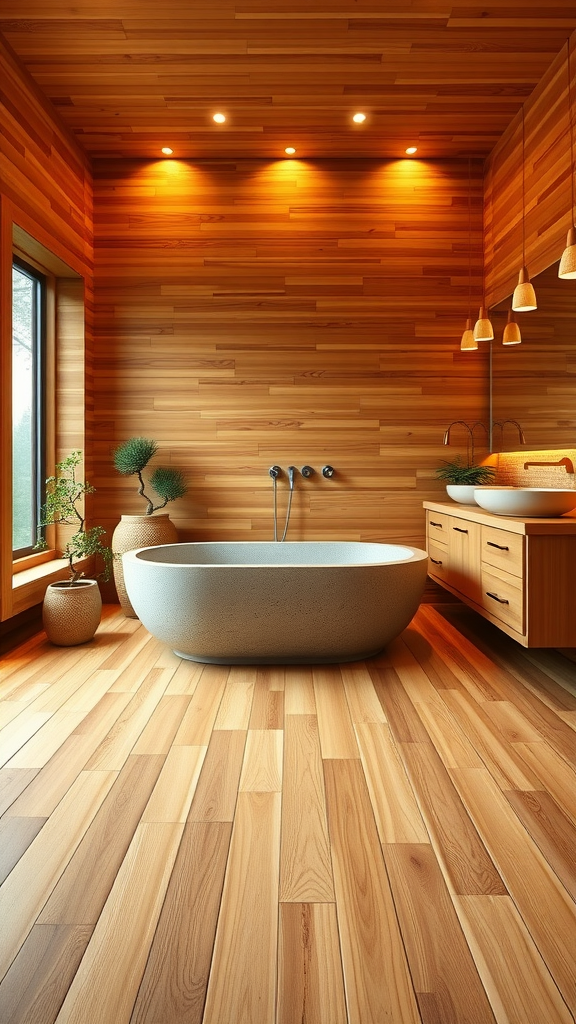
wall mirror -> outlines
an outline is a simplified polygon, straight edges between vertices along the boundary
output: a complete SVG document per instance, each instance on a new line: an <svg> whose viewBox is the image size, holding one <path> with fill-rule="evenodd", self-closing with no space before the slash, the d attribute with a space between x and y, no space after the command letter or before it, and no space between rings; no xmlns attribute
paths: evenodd
<svg viewBox="0 0 576 1024"><path fill-rule="evenodd" d="M492 344L491 374L490 380L493 426L493 452L526 449L575 447L576 443L576 281L559 279L557 262L532 279L537 294L538 310L516 314L522 337L521 345L503 346L501 340L511 300L511 296L491 308L491 313L495 334ZM524 438L524 445L516 425L507 422L514 419L520 425Z"/></svg>

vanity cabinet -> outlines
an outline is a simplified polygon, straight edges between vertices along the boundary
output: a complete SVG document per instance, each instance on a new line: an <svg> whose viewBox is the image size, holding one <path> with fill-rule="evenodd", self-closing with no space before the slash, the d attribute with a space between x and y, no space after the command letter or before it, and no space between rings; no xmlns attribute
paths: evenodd
<svg viewBox="0 0 576 1024"><path fill-rule="evenodd" d="M427 547L429 558L429 576L526 647L576 647L576 518L538 519L496 516L477 507L425 501L427 520Z"/></svg>

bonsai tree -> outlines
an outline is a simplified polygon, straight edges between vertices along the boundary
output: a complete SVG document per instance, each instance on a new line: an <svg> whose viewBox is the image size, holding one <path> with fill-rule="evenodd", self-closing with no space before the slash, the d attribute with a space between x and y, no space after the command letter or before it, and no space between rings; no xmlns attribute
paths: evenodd
<svg viewBox="0 0 576 1024"><path fill-rule="evenodd" d="M135 437L127 440L116 449L113 454L115 468L123 475L137 475L140 485L137 492L143 497L147 504L146 515L150 515L154 512L165 507L170 502L184 496L188 489L182 473L178 469L158 467L150 474L149 485L161 500L156 505L145 491L145 483L142 473L150 461L158 453L158 446L155 441L141 437Z"/></svg>
<svg viewBox="0 0 576 1024"><path fill-rule="evenodd" d="M101 537L106 533L103 527L97 526L86 529L83 508L83 499L85 494L94 493L95 488L88 483L77 480L76 471L82 459L81 450L74 450L64 459L56 465L56 474L47 478L46 483L47 493L46 502L41 511L36 549L41 551L48 546L40 531L44 527L51 524L60 524L76 526L77 530L68 541L63 551L63 557L68 560L70 572L69 585L77 583L86 573L77 569L73 563L90 556L98 556L104 561L104 569L99 573L91 576L92 579L101 579L105 582L109 579L113 556L110 548L102 543Z"/></svg>
<svg viewBox="0 0 576 1024"><path fill-rule="evenodd" d="M468 461L464 461L461 456L457 456L453 461L444 460L443 465L436 469L436 476L448 484L469 486L487 484L491 483L495 476L495 469L490 466L483 466L473 465Z"/></svg>

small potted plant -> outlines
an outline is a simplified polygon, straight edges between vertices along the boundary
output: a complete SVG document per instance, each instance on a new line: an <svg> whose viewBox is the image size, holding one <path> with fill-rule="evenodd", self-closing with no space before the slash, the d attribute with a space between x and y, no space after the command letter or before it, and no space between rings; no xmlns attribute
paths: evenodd
<svg viewBox="0 0 576 1024"><path fill-rule="evenodd" d="M446 490L448 494L454 501L464 504L476 504L474 497L474 489L479 486L489 484L495 479L495 469L490 466L482 466L474 465L469 461L464 461L460 455L453 460L444 460L443 465L436 469L436 476L447 483Z"/></svg>
<svg viewBox="0 0 576 1024"><path fill-rule="evenodd" d="M152 471L146 484L142 473L159 450L157 443L153 440L142 437L132 437L113 450L113 459L116 470L124 476L135 475L140 483L136 491L146 503L145 513L138 515L123 515L112 536L113 566L116 588L122 609L128 617L138 618L126 591L121 557L124 552L140 548L176 542L178 538L176 529L167 513L156 514L169 503L185 495L188 489L181 471L175 468L157 467ZM156 497L150 496L147 490L155 492Z"/></svg>
<svg viewBox="0 0 576 1024"><path fill-rule="evenodd" d="M58 524L76 527L76 532L71 536L63 550L63 556L68 562L70 577L48 585L43 605L43 623L49 640L59 646L72 646L92 639L100 621L102 602L97 580L109 580L112 561L112 550L101 542L105 531L100 525L86 529L83 506L85 495L94 492L95 488L88 483L77 479L77 471L82 459L82 453L76 449L56 465L56 474L46 479L46 502L41 511L36 549L41 550L48 546L40 531L47 525ZM100 559L105 567L98 573L87 577L78 564L87 558Z"/></svg>

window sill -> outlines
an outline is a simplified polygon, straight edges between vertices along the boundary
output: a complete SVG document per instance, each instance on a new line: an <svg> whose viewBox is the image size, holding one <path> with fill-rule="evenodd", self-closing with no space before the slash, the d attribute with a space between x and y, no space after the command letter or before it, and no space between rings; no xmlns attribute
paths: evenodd
<svg viewBox="0 0 576 1024"><path fill-rule="evenodd" d="M14 615L40 603L44 597L47 586L51 583L68 578L69 573L68 562L62 558L52 558L52 559L15 573L12 579L12 614ZM88 561L77 563L80 568L85 568Z"/></svg>

